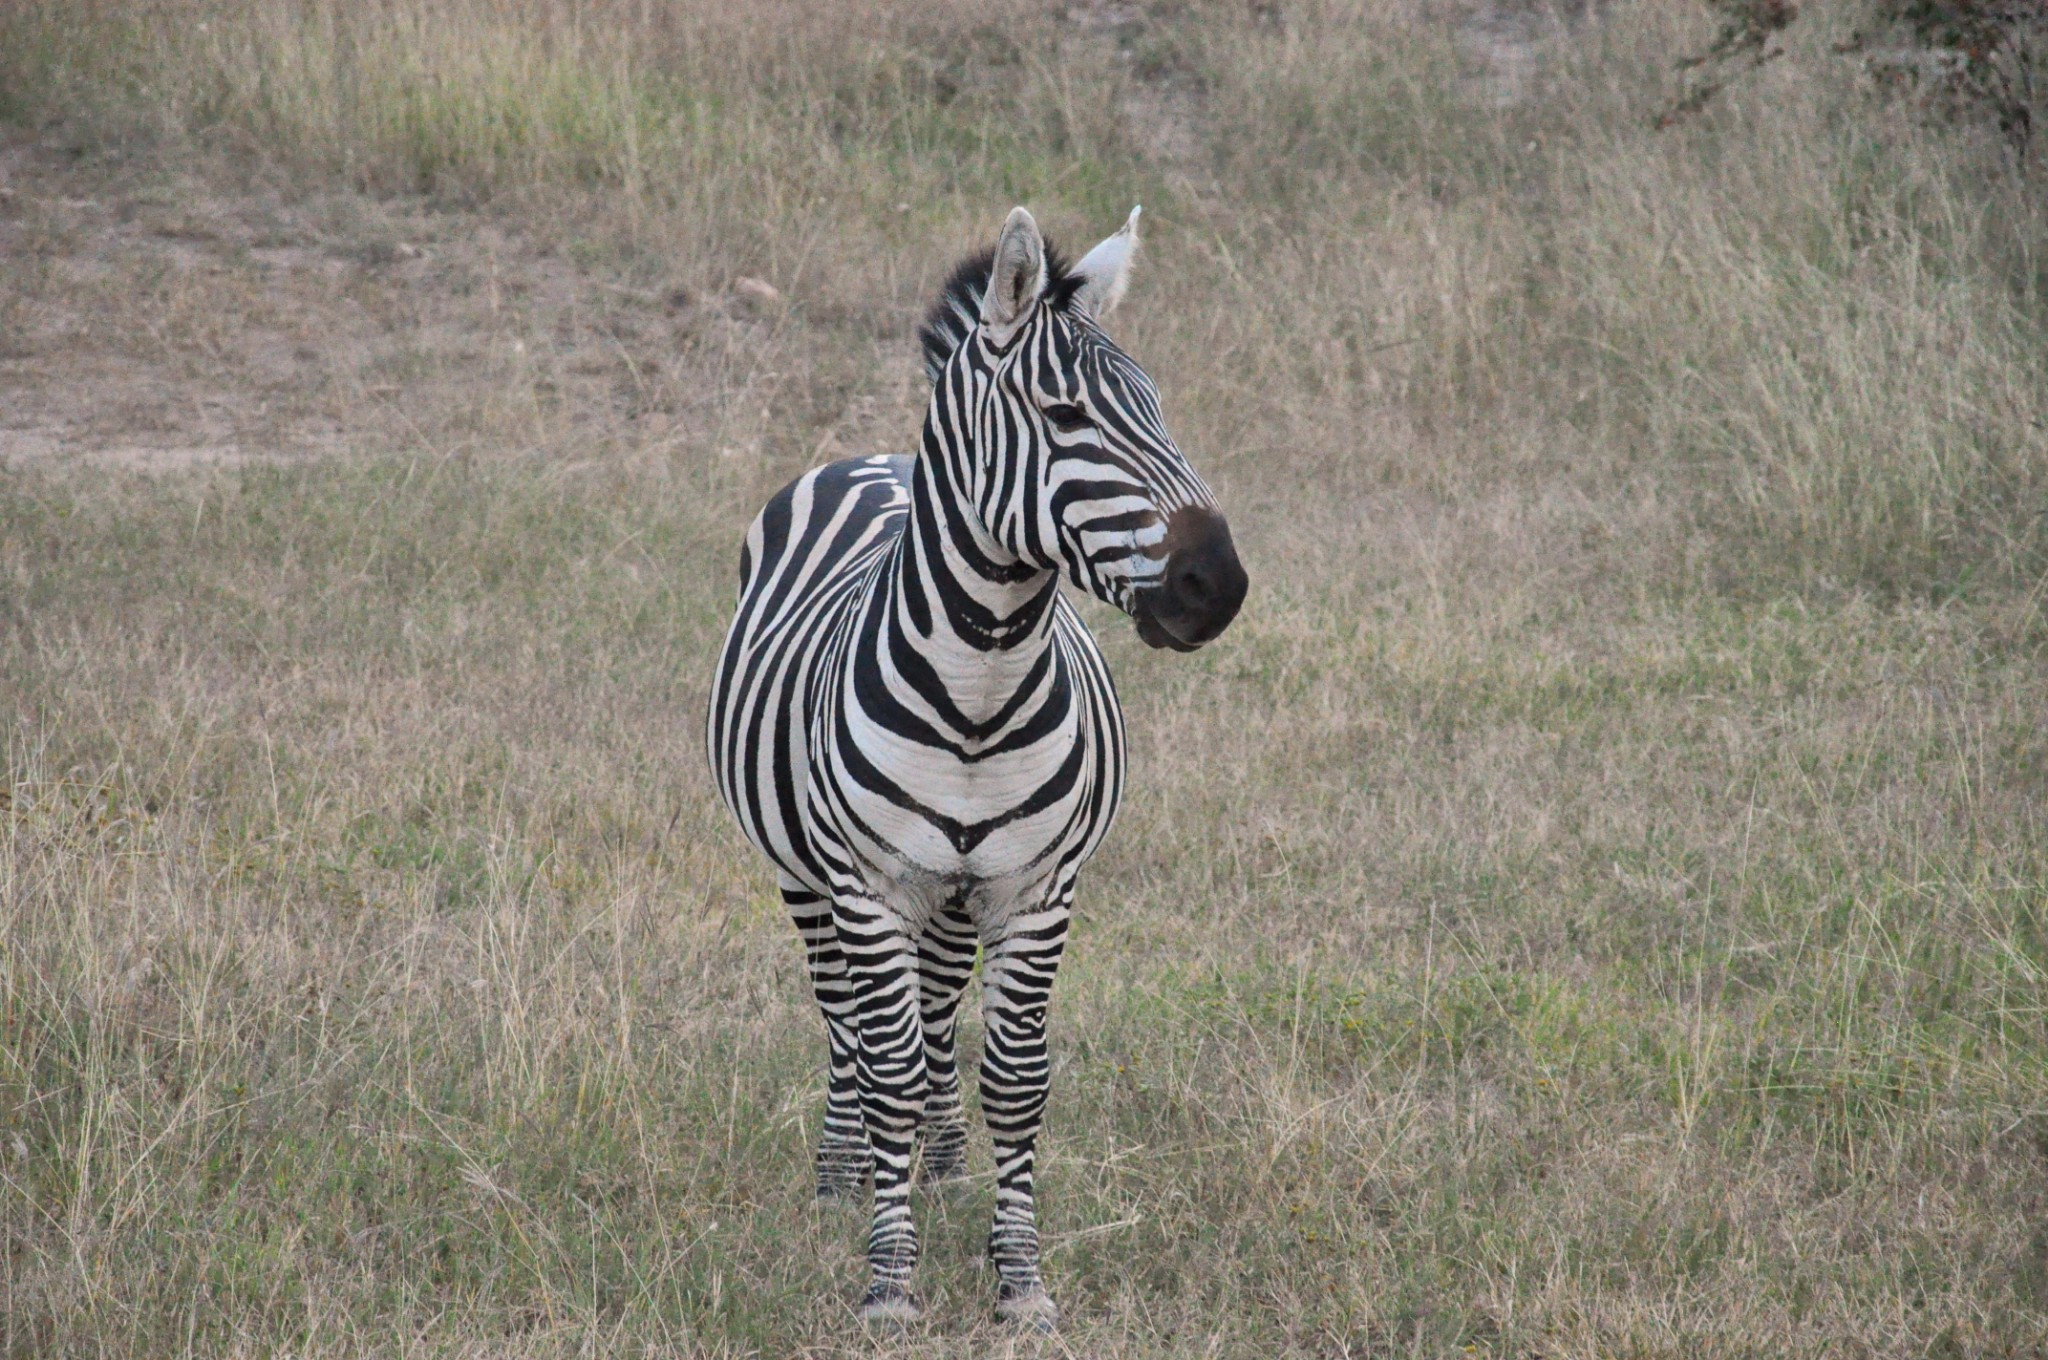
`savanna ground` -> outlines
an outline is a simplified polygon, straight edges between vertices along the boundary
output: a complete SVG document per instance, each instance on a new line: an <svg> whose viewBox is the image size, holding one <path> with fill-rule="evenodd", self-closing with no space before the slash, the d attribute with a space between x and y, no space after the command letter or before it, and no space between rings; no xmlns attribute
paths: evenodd
<svg viewBox="0 0 2048 1360"><path fill-rule="evenodd" d="M0 1178L0 1351L10 1356L292 1355L1955 1356L2048 1354L2048 514L2048 166L1964 117L1877 90L1831 46L1853 14L1821 15L1696 118L1650 130L1710 13L1628 0L1564 19L1389 0L1057 6L636 4L629 0L13 2L0 11ZM922 1205L928 1321L900 1338L864 1338L851 1318L865 1222L814 1209L806 1155L822 1105L821 1032L768 874L716 805L699 750L701 707L745 522L775 485L825 457L910 448L923 401L909 333L935 282L1018 201L1079 246L1146 205L1147 257L1115 329L1164 387L1170 423L1231 511L1254 591L1232 632L1195 657L1153 654L1092 607L1131 714L1134 792L1085 888L1053 1018L1056 1071L1041 1208L1064 1332L1043 1344L994 1329L979 1251L990 1189Z"/></svg>

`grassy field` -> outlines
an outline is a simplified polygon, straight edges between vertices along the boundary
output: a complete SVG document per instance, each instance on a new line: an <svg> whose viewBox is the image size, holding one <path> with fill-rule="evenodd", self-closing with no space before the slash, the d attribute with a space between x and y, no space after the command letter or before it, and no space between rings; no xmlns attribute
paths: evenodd
<svg viewBox="0 0 2048 1360"><path fill-rule="evenodd" d="M20 0L0 11L0 1355L13 1356L943 1356L2043 1357L2048 1328L2048 217L2042 154L1865 88L1824 16L1696 120L1649 130L1711 13L1623 0L1565 28L1530 24L1537 72L1505 98L1478 39L1508 20L1404 0L985 7L937 0L745 6L598 0ZM1063 1333L1040 1344L989 1324L987 1140L971 1194L921 1204L929 1319L902 1338L866 1339L851 1318L866 1223L813 1208L807 1150L823 1105L822 1036L769 875L717 806L699 750L703 698L745 523L769 490L825 457L910 448L923 405L910 328L955 255L990 238L1013 201L1082 245L1144 203L1149 249L1118 335L1161 382L1171 426L1229 508L1254 590L1231 633L1194 657L1154 654L1093 607L1131 716L1133 794L1084 888L1053 1019L1055 1080L1040 1204Z"/></svg>

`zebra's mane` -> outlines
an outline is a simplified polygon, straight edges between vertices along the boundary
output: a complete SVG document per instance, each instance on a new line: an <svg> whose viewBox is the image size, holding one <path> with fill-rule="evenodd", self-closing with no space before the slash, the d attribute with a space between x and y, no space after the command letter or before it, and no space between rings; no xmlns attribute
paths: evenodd
<svg viewBox="0 0 2048 1360"><path fill-rule="evenodd" d="M992 272L995 249L989 248L963 259L951 273L918 331L927 378L935 383L951 357L979 322L981 302ZM1048 281L1045 295L1056 310L1067 310L1083 280L1070 273L1069 263L1049 240L1044 244Z"/></svg>

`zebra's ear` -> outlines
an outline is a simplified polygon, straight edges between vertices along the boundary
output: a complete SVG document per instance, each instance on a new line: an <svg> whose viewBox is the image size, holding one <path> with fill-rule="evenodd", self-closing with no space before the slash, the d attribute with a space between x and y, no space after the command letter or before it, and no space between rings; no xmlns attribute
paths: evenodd
<svg viewBox="0 0 2048 1360"><path fill-rule="evenodd" d="M1045 249L1042 235L1032 215L1022 206L1013 209L1006 220L995 251L989 282L981 303L980 321L998 344L1006 343L1019 323L1037 303L1045 287Z"/></svg>
<svg viewBox="0 0 2048 1360"><path fill-rule="evenodd" d="M1134 207L1125 224L1114 234L1097 245L1072 268L1071 275L1082 280L1074 295L1076 304L1097 322L1107 317L1121 300L1129 282L1138 242L1137 226L1142 207Z"/></svg>

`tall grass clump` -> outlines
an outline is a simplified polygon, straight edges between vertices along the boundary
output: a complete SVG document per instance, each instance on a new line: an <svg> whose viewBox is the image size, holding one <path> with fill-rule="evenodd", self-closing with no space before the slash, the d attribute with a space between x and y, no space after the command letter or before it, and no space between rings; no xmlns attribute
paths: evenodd
<svg viewBox="0 0 2048 1360"><path fill-rule="evenodd" d="M2044 440L2043 252L2048 243L2040 150L2016 151L1994 131L1892 102L1830 49L1832 30L1801 31L1798 62L1772 66L1698 119L1660 131L1651 118L1670 59L1699 33L1701 15L1647 6L1553 35L1555 61L1543 86L1513 106L1495 107L1471 90L1471 63L1447 29L1415 26L1396 5L1306 5L1281 24L1221 15L1189 40L1204 52L1219 176L1248 190L1222 235L1235 265L1223 295L1258 337L1237 346L1246 372L1285 364L1295 376L1250 418L1336 469L1442 487L1462 469L1536 466L1606 495L1628 485L1675 509L1659 567L1689 588L1703 571L1717 590L1839 589L1928 598L1990 582L2027 583L2048 569L2048 440ZM1397 439L1392 447L1427 452L1420 467L1355 439L1389 423L1435 431L1457 448Z"/></svg>
<svg viewBox="0 0 2048 1360"><path fill-rule="evenodd" d="M1096 156L1115 149L1104 98L1070 83L1051 91L1052 74L1030 54L1048 27L1042 15L996 26L970 6L947 3L644 5L622 0L456 0L428 5L300 0L170 0L130 5L97 0L87 5L22 3L0 18L0 67L15 118L72 117L86 138L188 137L382 193L436 192L474 197L509 191L598 191L684 213L720 210L737 220L783 219L820 196L886 213L904 192L1002 194L1006 171L1031 173L1041 158ZM921 169L918 183L875 184Z"/></svg>
<svg viewBox="0 0 2048 1360"><path fill-rule="evenodd" d="M1595 209L1563 219L1551 239L1570 273L1571 326L1631 411L1630 435L1676 487L1695 483L1694 520L1724 547L1712 575L1723 588L1830 586L1926 599L1988 583L2025 584L2048 570L2048 444L2038 418L2048 391L2042 358L2048 313L2039 262L2048 234L2037 185L2048 164L2021 159L1989 130L1927 122L1860 86L1854 74L1817 61L1814 76L1782 80L1698 126L1589 135L1558 191Z"/></svg>

